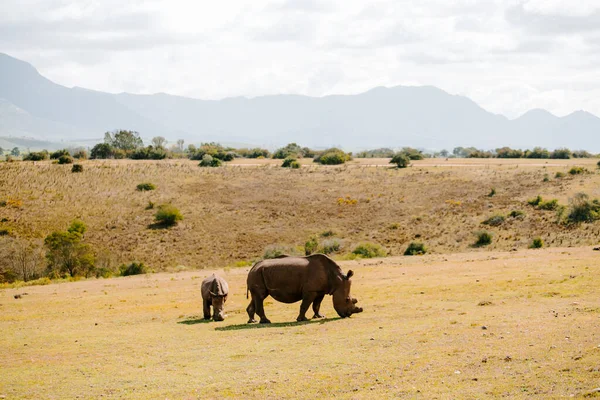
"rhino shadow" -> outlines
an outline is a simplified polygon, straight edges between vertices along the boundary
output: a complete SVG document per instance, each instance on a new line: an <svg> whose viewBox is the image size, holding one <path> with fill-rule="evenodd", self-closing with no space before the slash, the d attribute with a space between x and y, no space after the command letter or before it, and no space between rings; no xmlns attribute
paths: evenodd
<svg viewBox="0 0 600 400"><path fill-rule="evenodd" d="M214 331L230 331L250 329L277 328L290 327L306 325L311 324L322 324L342 319L343 318L338 317L333 318L313 319L308 321L294 322L285 322L264 324L254 323L250 324L246 323L242 324L231 325L220 327L216 327Z"/></svg>
<svg viewBox="0 0 600 400"><path fill-rule="evenodd" d="M207 320L202 317L197 317L199 318L188 319L181 321L177 322L178 324L191 325L200 324L204 324L208 323L213 322L211 318Z"/></svg>

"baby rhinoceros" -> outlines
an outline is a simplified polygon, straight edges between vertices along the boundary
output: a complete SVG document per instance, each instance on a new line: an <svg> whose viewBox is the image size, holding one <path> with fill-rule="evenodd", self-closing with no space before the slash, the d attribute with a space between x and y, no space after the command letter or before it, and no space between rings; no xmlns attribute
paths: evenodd
<svg viewBox="0 0 600 400"><path fill-rule="evenodd" d="M227 283L224 279L213 274L213 275L203 280L201 287L201 293L203 301L203 309L204 319L207 320L211 318L210 306L212 305L213 309L213 321L224 321L224 304L227 298L229 289Z"/></svg>

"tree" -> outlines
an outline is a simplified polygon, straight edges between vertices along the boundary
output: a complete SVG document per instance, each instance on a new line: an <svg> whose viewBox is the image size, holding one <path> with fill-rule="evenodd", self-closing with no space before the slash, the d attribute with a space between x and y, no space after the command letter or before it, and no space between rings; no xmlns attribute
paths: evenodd
<svg viewBox="0 0 600 400"><path fill-rule="evenodd" d="M14 147L11 151L11 155L16 156L18 157L20 154L20 149L18 147Z"/></svg>
<svg viewBox="0 0 600 400"><path fill-rule="evenodd" d="M164 149L165 145L167 144L167 140L163 137L161 136L157 136L153 138L152 139L151 141L154 148L159 149Z"/></svg>
<svg viewBox="0 0 600 400"><path fill-rule="evenodd" d="M42 258L41 248L21 240L17 240L13 242L12 250L9 256L9 259L13 270L19 278L26 282L32 279L38 279L40 270L39 268Z"/></svg>
<svg viewBox="0 0 600 400"><path fill-rule="evenodd" d="M440 154L441 157L445 157L444 158L449 156L449 151L445 149L441 150L439 154Z"/></svg>
<svg viewBox="0 0 600 400"><path fill-rule="evenodd" d="M122 130L118 130L113 132L106 132L104 142L110 145L114 148L126 151L131 151L143 146L143 142L139 135L139 133L135 131Z"/></svg>
<svg viewBox="0 0 600 400"><path fill-rule="evenodd" d="M91 153L91 158L94 159L103 159L110 158L112 157L114 152L112 147L110 144L106 143L98 143L92 148Z"/></svg>
<svg viewBox="0 0 600 400"><path fill-rule="evenodd" d="M405 153L401 152L399 152L394 155L389 163L396 164L398 168L405 168L409 166L410 164L410 158Z"/></svg>
<svg viewBox="0 0 600 400"><path fill-rule="evenodd" d="M0 148L0 156L3 155L3 154L5 150L1 147Z"/></svg>
<svg viewBox="0 0 600 400"><path fill-rule="evenodd" d="M299 145L295 143L290 143L284 147L277 150L273 154L272 158L277 159L284 159L290 157L290 156L298 158L302 158L304 155L303 149Z"/></svg>
<svg viewBox="0 0 600 400"><path fill-rule="evenodd" d="M179 150L179 152L183 152L184 150L184 140L182 139L178 139L176 143L177 143L177 147Z"/></svg>
<svg viewBox="0 0 600 400"><path fill-rule="evenodd" d="M72 277L78 275L87 275L93 270L94 264L94 256L90 246L86 244L82 243L86 227L82 221L74 220L66 232L53 232L45 238L44 243L47 249L46 257L48 262L49 275L54 276L63 276L67 274Z"/></svg>

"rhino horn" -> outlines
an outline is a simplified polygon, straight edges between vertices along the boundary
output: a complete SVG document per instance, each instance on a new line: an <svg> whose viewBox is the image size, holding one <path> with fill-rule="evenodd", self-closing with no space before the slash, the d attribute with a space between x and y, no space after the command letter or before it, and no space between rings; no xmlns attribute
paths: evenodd
<svg viewBox="0 0 600 400"><path fill-rule="evenodd" d="M209 292L212 297L216 297L219 296L211 291L209 291Z"/></svg>
<svg viewBox="0 0 600 400"><path fill-rule="evenodd" d="M349 270L347 274L346 279L350 279L354 274L355 273L351 270Z"/></svg>

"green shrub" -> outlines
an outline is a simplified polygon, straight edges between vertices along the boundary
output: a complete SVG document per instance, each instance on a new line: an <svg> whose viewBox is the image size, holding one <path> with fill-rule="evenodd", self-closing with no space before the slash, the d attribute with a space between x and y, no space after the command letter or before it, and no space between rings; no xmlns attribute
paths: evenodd
<svg viewBox="0 0 600 400"><path fill-rule="evenodd" d="M556 210L559 206L558 201L557 199L553 199L548 201L543 201L538 204L538 209L545 210Z"/></svg>
<svg viewBox="0 0 600 400"><path fill-rule="evenodd" d="M600 161L598 161L597 164L597 168L600 168Z"/></svg>
<svg viewBox="0 0 600 400"><path fill-rule="evenodd" d="M569 212L567 216L567 221L573 223L588 222L592 222L600 218L600 202L596 199L590 202L588 194L583 193L578 193L569 201L570 205Z"/></svg>
<svg viewBox="0 0 600 400"><path fill-rule="evenodd" d="M427 253L427 249L423 243L419 242L411 242L404 253L405 256L421 255Z"/></svg>
<svg viewBox="0 0 600 400"><path fill-rule="evenodd" d="M58 150L50 154L50 159L58 159L62 156L70 156L70 154L68 150L64 149L60 150Z"/></svg>
<svg viewBox="0 0 600 400"><path fill-rule="evenodd" d="M409 166L410 166L410 159L406 154L402 153L398 153L394 155L390 161L391 164L395 164L399 168L405 168Z"/></svg>
<svg viewBox="0 0 600 400"><path fill-rule="evenodd" d="M163 204L158 207L158 211L155 215L155 219L157 223L170 226L175 224L179 221L183 219L183 217L179 210L174 206L170 204Z"/></svg>
<svg viewBox="0 0 600 400"><path fill-rule="evenodd" d="M9 228L0 228L0 236L10 236L12 232L11 231Z"/></svg>
<svg viewBox="0 0 600 400"><path fill-rule="evenodd" d="M495 188L492 188L489 194L488 193L488 197L492 197L495 196L496 192Z"/></svg>
<svg viewBox="0 0 600 400"><path fill-rule="evenodd" d="M543 182L548 182L550 179L548 174L544 174Z"/></svg>
<svg viewBox="0 0 600 400"><path fill-rule="evenodd" d="M45 150L38 152L31 152L25 155L23 158L24 161L39 161L46 160L50 157L49 156L48 152Z"/></svg>
<svg viewBox="0 0 600 400"><path fill-rule="evenodd" d="M302 166L301 165L298 161L294 161L290 164L290 168L294 169L298 169Z"/></svg>
<svg viewBox="0 0 600 400"><path fill-rule="evenodd" d="M355 255L363 258L386 257L387 253L380 245L368 242L358 245L351 253Z"/></svg>
<svg viewBox="0 0 600 400"><path fill-rule="evenodd" d="M556 172L555 177L557 179L563 178L565 175L565 173L558 171L560 172Z"/></svg>
<svg viewBox="0 0 600 400"><path fill-rule="evenodd" d="M88 157L87 151L82 149L74 153L73 157L76 159L83 160L87 159Z"/></svg>
<svg viewBox="0 0 600 400"><path fill-rule="evenodd" d="M296 158L292 157L289 157L285 158L281 166L285 168L289 168L292 167L292 164L297 162Z"/></svg>
<svg viewBox="0 0 600 400"><path fill-rule="evenodd" d="M305 255L309 255L314 253L317 251L318 247L318 241L316 237L312 236L305 244L304 248L305 250Z"/></svg>
<svg viewBox="0 0 600 400"><path fill-rule="evenodd" d="M535 237L537 238L534 238L530 246L530 248L532 248L536 249L541 248L544 246L544 242L543 241L540 237Z"/></svg>
<svg viewBox="0 0 600 400"><path fill-rule="evenodd" d="M128 265L123 264L119 268L119 275L122 276L129 276L133 275L146 274L147 272L147 267L142 263L140 263L134 262Z"/></svg>
<svg viewBox="0 0 600 400"><path fill-rule="evenodd" d="M155 205L155 203L151 201L148 201L148 203L146 207L144 208L147 210L154 209Z"/></svg>
<svg viewBox="0 0 600 400"><path fill-rule="evenodd" d="M76 173L84 172L83 171L83 165L79 164L73 164L71 171L71 172Z"/></svg>
<svg viewBox="0 0 600 400"><path fill-rule="evenodd" d="M539 205L542 201L543 200L541 196L539 194L536 198L530 199L527 201L529 205L535 206Z"/></svg>
<svg viewBox="0 0 600 400"><path fill-rule="evenodd" d="M320 234L321 237L330 237L335 236L335 232L331 230L327 230L329 231L325 231Z"/></svg>
<svg viewBox="0 0 600 400"><path fill-rule="evenodd" d="M314 157L313 161L319 163L323 165L338 165L343 164L347 161L350 161L352 158L350 154L343 151L337 148L331 148L326 150L325 150L319 154Z"/></svg>
<svg viewBox="0 0 600 400"><path fill-rule="evenodd" d="M492 226L500 226L505 220L505 216L501 215L498 214L490 217L482 222L482 224Z"/></svg>
<svg viewBox="0 0 600 400"><path fill-rule="evenodd" d="M580 167L573 167L569 170L569 174L574 175L582 174L588 171L584 168Z"/></svg>
<svg viewBox="0 0 600 400"><path fill-rule="evenodd" d="M477 240L474 245L476 247L480 247L485 246L491 244L492 240L492 235L490 232L484 231L479 231L481 232L476 232Z"/></svg>
<svg viewBox="0 0 600 400"><path fill-rule="evenodd" d="M63 155L58 158L58 164L71 164L75 161L74 160L71 156L67 155Z"/></svg>
<svg viewBox="0 0 600 400"><path fill-rule="evenodd" d="M156 188L156 186L152 183L151 183L145 182L147 183L142 183L138 184L136 188L137 188L138 191L148 191L155 190Z"/></svg>
<svg viewBox="0 0 600 400"><path fill-rule="evenodd" d="M330 254L335 253L340 251L341 247L341 243L336 239L327 239L322 242L320 248L319 247L319 252L325 254Z"/></svg>
<svg viewBox="0 0 600 400"><path fill-rule="evenodd" d="M513 218L522 219L525 215L523 211L518 210L514 210L510 212L509 216Z"/></svg>
<svg viewBox="0 0 600 400"><path fill-rule="evenodd" d="M207 154L205 154L202 158L201 162L199 164L200 167L218 167L222 165L222 161L220 159L212 157L211 155Z"/></svg>

